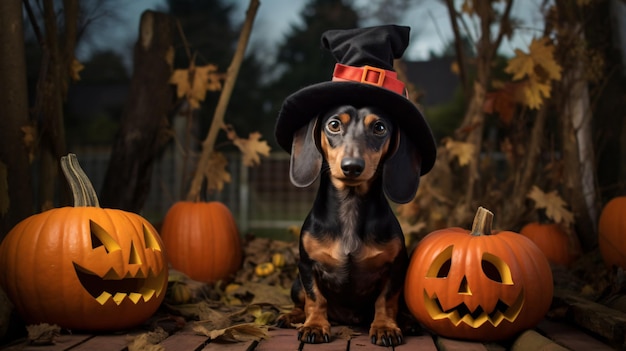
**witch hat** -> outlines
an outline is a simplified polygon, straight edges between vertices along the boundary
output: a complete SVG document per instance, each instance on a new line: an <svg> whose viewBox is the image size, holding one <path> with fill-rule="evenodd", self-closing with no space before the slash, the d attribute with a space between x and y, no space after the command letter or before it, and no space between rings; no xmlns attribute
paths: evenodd
<svg viewBox="0 0 626 351"><path fill-rule="evenodd" d="M421 155L421 176L432 169L436 156L436 144L430 128L420 111L408 98L404 83L398 79L393 67L393 60L401 57L408 45L410 28L404 26L386 25L382 26L344 30L331 30L324 32L321 39L323 47L331 52L337 62L333 74L332 80L315 84L302 88L285 99L278 116L275 128L275 136L278 143L286 152L291 152L292 142L294 133L314 118L332 108L344 105L351 105L357 108L364 107L377 107L386 112L390 118L395 119L401 129L416 146Z"/></svg>

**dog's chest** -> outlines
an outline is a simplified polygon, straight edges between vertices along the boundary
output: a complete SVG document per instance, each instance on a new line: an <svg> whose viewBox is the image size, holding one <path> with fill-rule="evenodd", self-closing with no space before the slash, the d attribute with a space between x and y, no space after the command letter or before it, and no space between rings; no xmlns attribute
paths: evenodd
<svg viewBox="0 0 626 351"><path fill-rule="evenodd" d="M358 199L347 198L342 201L337 213L340 224L340 232L329 236L323 235L306 235L303 242L306 252L315 263L315 268L323 282L340 287L346 285L362 284L366 285L372 281L379 280L381 276L385 274L390 264L397 256L402 248L400 238L396 237L386 242L366 240L378 235L367 235L363 232L365 227L364 223L367 219L367 215L360 206Z"/></svg>

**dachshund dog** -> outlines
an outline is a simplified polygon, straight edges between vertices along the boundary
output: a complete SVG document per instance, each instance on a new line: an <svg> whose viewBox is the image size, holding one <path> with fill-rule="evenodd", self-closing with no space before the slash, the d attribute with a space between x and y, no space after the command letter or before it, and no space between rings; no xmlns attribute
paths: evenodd
<svg viewBox="0 0 626 351"><path fill-rule="evenodd" d="M278 326L287 327L295 323L304 323L299 327L298 340L307 343L330 342L330 322L348 325L370 325L369 333L372 343L387 346L397 345L403 343L403 334L396 321L408 262L408 257L402 230L386 198L399 203L406 203L414 197L419 181L421 160L418 152L392 119L380 110L367 107L340 106L319 116L294 134L290 165L290 176L293 184L302 187L310 185L320 176L319 189L312 208L302 227L300 238L299 278L293 284L291 295L296 305L292 311L279 317Z"/></svg>

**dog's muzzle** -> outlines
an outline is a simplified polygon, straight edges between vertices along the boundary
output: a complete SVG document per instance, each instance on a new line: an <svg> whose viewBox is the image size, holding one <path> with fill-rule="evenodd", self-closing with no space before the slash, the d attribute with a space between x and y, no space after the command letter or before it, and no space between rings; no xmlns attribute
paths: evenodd
<svg viewBox="0 0 626 351"><path fill-rule="evenodd" d="M351 158L346 158L342 159L341 164L341 168L345 176L349 178L355 178L359 176L363 171L365 167L365 161L360 158L355 158L349 157Z"/></svg>

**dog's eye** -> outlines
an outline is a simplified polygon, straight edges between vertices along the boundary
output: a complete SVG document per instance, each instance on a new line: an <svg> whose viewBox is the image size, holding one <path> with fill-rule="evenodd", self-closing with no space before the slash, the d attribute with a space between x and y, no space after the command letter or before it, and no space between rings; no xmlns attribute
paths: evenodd
<svg viewBox="0 0 626 351"><path fill-rule="evenodd" d="M341 123L337 120L330 120L327 125L327 129L331 132L336 133L340 131L341 129Z"/></svg>
<svg viewBox="0 0 626 351"><path fill-rule="evenodd" d="M387 129L386 125L382 122L381 121L377 121L373 126L373 133L377 135L384 135L387 133Z"/></svg>

